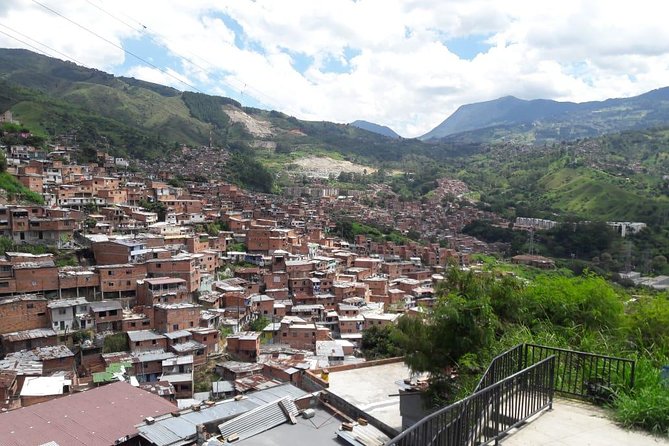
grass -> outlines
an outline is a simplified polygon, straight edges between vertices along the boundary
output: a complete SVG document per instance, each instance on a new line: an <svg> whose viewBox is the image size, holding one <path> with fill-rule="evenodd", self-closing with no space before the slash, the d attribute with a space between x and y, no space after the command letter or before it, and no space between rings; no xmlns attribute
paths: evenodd
<svg viewBox="0 0 669 446"><path fill-rule="evenodd" d="M656 434L665 436L669 435L669 381L662 379L657 364L646 358L642 358L637 361L635 387L632 391L621 394L615 403L615 419L624 426L628 428L638 427ZM668 364L666 358L659 363Z"/></svg>
<svg viewBox="0 0 669 446"><path fill-rule="evenodd" d="M9 199L16 198L20 200L38 204L43 204L44 202L42 197L38 194L28 189L13 176L6 172L0 172L0 188L6 191Z"/></svg>

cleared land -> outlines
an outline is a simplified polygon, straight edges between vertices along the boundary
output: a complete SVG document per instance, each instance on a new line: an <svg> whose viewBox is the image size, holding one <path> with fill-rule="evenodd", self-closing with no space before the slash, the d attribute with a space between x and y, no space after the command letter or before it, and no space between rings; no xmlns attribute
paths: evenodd
<svg viewBox="0 0 669 446"><path fill-rule="evenodd" d="M306 176L316 178L328 178L331 174L338 176L341 172L364 173L370 174L376 172L375 168L354 163L344 160L336 160L328 157L324 157L308 156L310 157L301 158L292 162L300 167L299 173L305 174Z"/></svg>

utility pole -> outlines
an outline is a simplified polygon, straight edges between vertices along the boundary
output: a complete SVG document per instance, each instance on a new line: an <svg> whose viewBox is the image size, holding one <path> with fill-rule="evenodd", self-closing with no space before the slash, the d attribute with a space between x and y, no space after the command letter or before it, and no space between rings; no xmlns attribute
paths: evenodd
<svg viewBox="0 0 669 446"><path fill-rule="evenodd" d="M624 272L628 274L631 272L631 243L632 242L628 241L625 244L625 257Z"/></svg>
<svg viewBox="0 0 669 446"><path fill-rule="evenodd" d="M534 227L531 227L529 231L530 232L529 247L529 254L532 255L534 254Z"/></svg>

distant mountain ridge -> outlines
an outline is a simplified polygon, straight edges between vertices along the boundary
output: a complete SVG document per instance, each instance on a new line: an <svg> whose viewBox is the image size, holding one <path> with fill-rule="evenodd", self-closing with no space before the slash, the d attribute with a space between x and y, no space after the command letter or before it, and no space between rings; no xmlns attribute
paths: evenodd
<svg viewBox="0 0 669 446"><path fill-rule="evenodd" d="M568 140L595 136L625 130L647 128L669 124L669 86L633 97L611 99L581 103L553 101L544 99L524 100L509 96L490 101L464 105L431 131L420 137L424 141L441 139L486 142L492 142L500 140L513 140L521 142L536 142L556 140Z"/></svg>
<svg viewBox="0 0 669 446"><path fill-rule="evenodd" d="M276 147L277 152L325 151L359 156L369 161L399 161L409 154L418 154L431 157L448 156L454 149L452 145L426 144L418 140L390 137L349 125L329 122L300 120L276 110L263 110L245 106L230 98L179 90L166 86L131 78L114 75L22 49L0 49L0 113L11 109L16 119L41 136L68 135L79 144L111 150L118 155L146 159L160 159L168 152L185 144L194 146L207 145L211 142L214 147L255 150L260 147Z"/></svg>
<svg viewBox="0 0 669 446"><path fill-rule="evenodd" d="M389 127L362 120L355 120L349 124L358 128L372 132L380 135L395 139L399 139L401 135L399 135Z"/></svg>

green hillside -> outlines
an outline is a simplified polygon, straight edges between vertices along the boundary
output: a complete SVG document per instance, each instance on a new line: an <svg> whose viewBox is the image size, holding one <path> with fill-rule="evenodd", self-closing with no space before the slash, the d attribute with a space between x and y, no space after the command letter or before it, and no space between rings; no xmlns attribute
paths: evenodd
<svg viewBox="0 0 669 446"><path fill-rule="evenodd" d="M400 162L407 156L443 158L469 150L477 150L476 146L448 144L425 144L417 140L392 139L346 124L303 121L276 111L267 111L243 106L233 99L190 92L181 92L172 88L124 77L116 77L107 73L22 50L0 48L0 109L11 109L19 120L35 131L46 136L75 133L79 143L112 148L139 158L152 158L179 144L206 145L211 139L215 146L225 147L234 142L257 146L264 142L275 143L284 154L296 151L338 152L369 163ZM244 123L229 118L231 110L249 121L259 120L271 130L263 135L253 134Z"/></svg>
<svg viewBox="0 0 669 446"><path fill-rule="evenodd" d="M582 103L562 102L540 99L528 101L509 96L490 101L464 105L439 125L420 138L426 140L436 140L482 142L510 142L539 143L587 138L628 130L636 130L659 126L669 125L669 87L651 91L635 97L612 99Z"/></svg>
<svg viewBox="0 0 669 446"><path fill-rule="evenodd" d="M572 217L595 220L625 220L640 221L659 225L669 216L669 177L665 177L669 167L669 138L667 128L654 130L631 131L589 139L534 148L518 144L504 144L491 146L481 154L459 159L453 164L454 174L466 181L495 210L511 216L526 216L558 219Z"/></svg>

